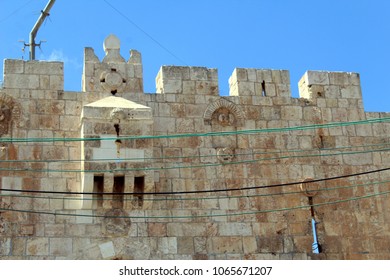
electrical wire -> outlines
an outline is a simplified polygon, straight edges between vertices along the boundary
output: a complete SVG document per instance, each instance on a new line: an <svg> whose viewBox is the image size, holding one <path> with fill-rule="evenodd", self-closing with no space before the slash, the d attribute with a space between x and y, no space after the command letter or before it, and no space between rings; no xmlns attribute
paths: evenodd
<svg viewBox="0 0 390 280"><path fill-rule="evenodd" d="M354 197L332 201L319 203L308 205L302 205L291 207L272 209L261 210L244 212L233 212L221 214L205 214L182 216L126 216L118 215L120 216L102 215L77 214L54 212L43 211L27 210L7 208L0 208L0 211L4 211L44 215L60 216L79 217L102 218L125 219L188 219L222 217L243 216L250 215L254 215L264 213L273 213L285 211L290 211L304 209L314 207L318 207L331 205L348 202L357 201L363 199L386 195L390 194L390 191L383 191L385 192L372 193L367 195Z"/></svg>
<svg viewBox="0 0 390 280"><path fill-rule="evenodd" d="M93 163L116 162L120 161L120 163L129 162L139 161L143 161L147 162L154 161L158 163L164 163L165 160L172 161L170 160L193 159L201 159L214 158L218 155L209 153L211 154L206 154L183 156L172 156L150 157L141 157L117 158L119 157L111 158L89 159L52 159L30 159L8 160L0 160L0 162L5 163ZM235 157L258 156L258 155L267 156L265 155L281 154L285 153L289 154L294 153L318 152L322 153L327 151L331 151L352 149L358 149L371 147L390 146L390 142L383 142L385 143L374 144L370 144L351 146L343 146L331 148L300 149L282 150L266 151L256 152L234 153ZM238 161L234 163L243 163L245 162ZM254 148L251 150L262 150L260 149ZM221 157L225 156L224 154L220 154ZM367 150L368 152L377 150ZM282 159L280 158L273 158L276 159Z"/></svg>
<svg viewBox="0 0 390 280"><path fill-rule="evenodd" d="M181 134L155 135L144 135L132 136L112 137L102 138L98 137L84 138L83 137L79 138L30 138L1 138L0 143L21 143L38 142L36 143L45 142L70 142L101 141L129 140L146 139L170 139L177 138L200 137L228 136L231 135L248 135L262 133L271 133L280 132L299 131L339 127L343 127L355 125L390 122L390 117L386 117L384 118L380 118L357 121L343 122L337 122L322 124L315 124L299 126L295 126L282 128L268 128L245 130L214 132L193 133Z"/></svg>
<svg viewBox="0 0 390 280"><path fill-rule="evenodd" d="M263 189L296 185L303 183L303 181L297 181L293 182L283 183L277 184L273 184L261 186L244 187L236 188L231 188L208 190L187 191L165 192L122 192L121 193L115 192L75 192L53 191L31 190L25 190L4 188L0 188L1 191L28 193L53 194L78 195L141 195L177 195L190 194L211 193L215 193L236 191L240 191L258 189ZM385 168L356 173L325 178L309 180L305 180L304 183L312 183L326 181L334 180L365 175L382 172L390 170L390 166L389 168Z"/></svg>
<svg viewBox="0 0 390 280"><path fill-rule="evenodd" d="M32 2L33 2L33 0L29 0L31 1L28 1L16 9L8 15L5 17L1 19L0 18L0 23L2 23L12 16L14 15L26 6Z"/></svg>
<svg viewBox="0 0 390 280"><path fill-rule="evenodd" d="M164 197L143 197L143 201L161 202L176 201L198 201L213 200L236 199L247 198L268 197L292 195L299 194L303 194L303 191L290 191L288 192L284 192L261 194L257 193L253 194L223 196L183 197L179 197L175 196L171 197L168 196ZM55 200L90 201L112 201L116 199L108 197L96 197L98 196L90 197L74 197L52 196L21 195L9 194L4 194L0 193L0 197L9 198L36 199ZM371 182L363 184L359 184L346 186L339 186L328 188L322 188L318 190L318 193L323 193L331 191L364 187L371 186L376 186L390 183L390 180L381 181ZM134 197L130 197L130 195L125 195L122 199L124 201L130 201L134 200ZM115 194L116 196L119 194Z"/></svg>
<svg viewBox="0 0 390 280"><path fill-rule="evenodd" d="M119 168L116 166L111 169L100 169L96 170L92 169L51 169L48 167L44 169L41 165L38 169L22 168L14 168L10 167L6 168L0 168L0 171L23 172L48 173L111 173L115 172L116 173L134 171L158 171L178 169L204 168L209 167L224 166L242 164L250 164L265 161L288 159L296 159L303 158L336 156L351 155L371 153L380 152L386 152L390 150L390 148L385 148L383 149L372 150L362 151L355 151L334 153L330 153L326 154L317 149L317 154L301 155L291 155L275 157L269 157L256 159L237 161L228 162L210 163L206 163L194 165L185 165L163 166L151 167L153 166L139 167ZM148 165L148 162L136 162L139 164ZM120 164L122 163L120 159L117 159L115 163ZM168 164L166 163L158 163L161 164Z"/></svg>
<svg viewBox="0 0 390 280"><path fill-rule="evenodd" d="M182 63L184 63L184 65L189 65L181 59L167 48L158 41L148 33L144 30L142 28L123 13L106 0L103 1L109 6L116 12L120 15L126 20L134 26L143 33L150 39L169 54Z"/></svg>

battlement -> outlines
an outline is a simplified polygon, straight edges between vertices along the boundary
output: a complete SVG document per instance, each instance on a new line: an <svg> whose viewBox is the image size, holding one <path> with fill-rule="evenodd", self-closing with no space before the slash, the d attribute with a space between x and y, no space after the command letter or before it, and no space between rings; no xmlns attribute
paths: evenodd
<svg viewBox="0 0 390 280"><path fill-rule="evenodd" d="M4 88L13 89L21 89L36 90L40 89L47 90L64 90L64 81L63 62L32 61L15 60L11 59L5 59L3 72L4 78Z"/></svg>
<svg viewBox="0 0 390 280"><path fill-rule="evenodd" d="M85 48L81 92L64 91L63 62L4 60L4 87L0 89L0 193L0 216L1 241L5 244L0 250L0 258L53 259L174 259L203 258L218 259L313 258L311 251L313 237L308 235L308 226L314 215L318 223L318 239L321 243L324 258L357 258L390 259L386 244L390 243L387 227L390 217L381 213L388 205L388 198L372 191L388 191L390 173L383 170L390 165L388 152L390 127L389 114L364 112L358 73L307 71L299 82L299 98L291 97L290 71L247 68L235 68L229 80L229 96L220 96L217 69L185 66L162 66L156 76L156 93L144 93L141 53L132 50L127 61L120 55L118 38L110 34L104 41L105 57L99 60L92 48ZM18 195L9 190L43 192L39 195ZM312 212L307 208L312 201ZM311 186L308 177L315 180Z"/></svg>

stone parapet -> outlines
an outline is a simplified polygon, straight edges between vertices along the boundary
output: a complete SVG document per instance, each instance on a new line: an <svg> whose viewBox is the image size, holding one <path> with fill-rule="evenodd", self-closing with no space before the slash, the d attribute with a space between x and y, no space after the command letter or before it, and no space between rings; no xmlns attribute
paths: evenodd
<svg viewBox="0 0 390 280"><path fill-rule="evenodd" d="M191 95L207 95L218 96L219 94L217 69L212 69L204 67L189 67L167 66L162 66L156 78L156 91L158 94L173 93Z"/></svg>
<svg viewBox="0 0 390 280"><path fill-rule="evenodd" d="M236 68L229 79L230 91L230 96L250 96L254 95L258 96L277 97L291 97L290 80L289 71L285 70L272 70L264 69L242 68Z"/></svg>
<svg viewBox="0 0 390 280"><path fill-rule="evenodd" d="M8 89L51 90L64 90L63 62L32 61L6 59L4 62L4 88Z"/></svg>

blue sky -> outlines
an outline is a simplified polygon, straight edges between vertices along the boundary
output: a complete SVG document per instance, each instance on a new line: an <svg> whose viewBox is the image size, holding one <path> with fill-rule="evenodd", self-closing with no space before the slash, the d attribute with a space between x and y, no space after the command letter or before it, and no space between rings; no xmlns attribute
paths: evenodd
<svg viewBox="0 0 390 280"><path fill-rule="evenodd" d="M36 40L47 40L42 45L42 51L37 49L37 59L50 60L62 60L65 64L65 90L80 91L84 46L92 47L101 59L105 56L101 45L106 36L112 33L121 38L121 55L128 59L130 48L142 52L145 92L155 92L155 77L161 65L205 66L218 69L221 95L228 95L228 80L235 67L273 69L285 69L290 71L292 95L298 97L297 83L306 70L319 70L357 72L361 75L363 98L366 111L390 112L389 72L390 58L390 0L355 1L347 0L205 0L144 0L140 1L118 0L56 0L49 17L39 31ZM21 40L28 41L30 31L49 0L0 0L0 68L5 58L28 59L28 47L23 54Z"/></svg>

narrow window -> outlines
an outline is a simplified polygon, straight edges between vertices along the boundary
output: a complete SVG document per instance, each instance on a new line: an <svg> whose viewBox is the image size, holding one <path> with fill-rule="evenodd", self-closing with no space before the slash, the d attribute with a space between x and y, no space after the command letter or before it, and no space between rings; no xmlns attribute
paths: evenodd
<svg viewBox="0 0 390 280"><path fill-rule="evenodd" d="M123 176L115 176L114 179L113 194L114 192L113 199L113 205L112 203L113 208L123 208L123 197L125 181L125 177Z"/></svg>
<svg viewBox="0 0 390 280"><path fill-rule="evenodd" d="M93 208L101 208L103 205L103 201L104 183L104 177L101 175L96 175L94 176L93 191L94 195L93 196L93 204L92 202Z"/></svg>
<svg viewBox="0 0 390 280"><path fill-rule="evenodd" d="M265 81L263 80L261 84L262 88L262 96L266 97L264 96L266 96Z"/></svg>
<svg viewBox="0 0 390 280"><path fill-rule="evenodd" d="M142 208L143 202L144 187L145 181L145 177L143 176L141 177L134 177L134 196L136 205L137 205Z"/></svg>

